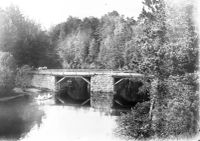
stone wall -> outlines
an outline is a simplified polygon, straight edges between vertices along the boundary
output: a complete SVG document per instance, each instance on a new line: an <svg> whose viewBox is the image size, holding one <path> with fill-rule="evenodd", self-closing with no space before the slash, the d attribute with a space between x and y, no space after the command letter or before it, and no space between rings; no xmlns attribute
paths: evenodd
<svg viewBox="0 0 200 141"><path fill-rule="evenodd" d="M39 88L43 88L48 89L54 91L56 90L56 81L55 76L48 75L44 75L38 74L40 75L34 74L31 81L31 86Z"/></svg>
<svg viewBox="0 0 200 141"><path fill-rule="evenodd" d="M96 75L91 77L91 93L90 91L91 98L90 103L91 101L91 106L95 108L103 108L110 109L113 105L114 86L114 78L112 76L108 75Z"/></svg>

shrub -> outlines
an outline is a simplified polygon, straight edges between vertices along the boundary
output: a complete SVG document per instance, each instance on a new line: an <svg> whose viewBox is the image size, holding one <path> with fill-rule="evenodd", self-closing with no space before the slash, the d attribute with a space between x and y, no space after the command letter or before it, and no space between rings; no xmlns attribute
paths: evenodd
<svg viewBox="0 0 200 141"><path fill-rule="evenodd" d="M116 134L120 136L122 136L130 138L146 138L151 136L155 134L154 133L151 126L151 117L150 119L149 114L150 102L148 101L145 102L136 104L136 105L131 111L131 112L126 114L122 114L117 120L118 126L116 130Z"/></svg>
<svg viewBox="0 0 200 141"><path fill-rule="evenodd" d="M17 73L15 81L16 85L17 86L24 89L30 86L31 77L32 77L29 73L32 69L30 66L26 65L22 66L22 67L17 69Z"/></svg>
<svg viewBox="0 0 200 141"><path fill-rule="evenodd" d="M168 103L169 112L167 116L168 117L167 124L168 129L167 133L174 135L182 134L186 133L191 134L197 133L198 113L198 103L199 101L197 89L197 79L196 75L192 74L186 74L185 76L179 77L170 77L167 82L170 96L171 96L171 100Z"/></svg>
<svg viewBox="0 0 200 141"><path fill-rule="evenodd" d="M153 112L155 117L154 124L155 122L155 132L156 132L158 136L163 137L172 136L185 135L185 134L189 135L193 135L197 133L198 117L198 104L199 100L197 90L198 92L197 76L194 74L185 74L187 75L179 76L170 76L167 80L166 78L163 82L159 84L158 88L163 87L162 91L160 90L157 95L161 95L166 94L161 99L157 99L155 107Z"/></svg>
<svg viewBox="0 0 200 141"><path fill-rule="evenodd" d="M154 97L154 104L152 112L152 116L150 116L150 102L148 101L142 103L138 103L131 111L130 113L126 114L122 114L117 120L118 126L116 130L116 133L121 136L126 136L134 138L146 138L155 135L159 137L164 137L184 135L190 136L195 135L198 131L198 120L199 108L198 110L199 104L198 90L197 75L195 74L186 74L182 76L171 76L168 78L164 79L152 84L151 98Z"/></svg>

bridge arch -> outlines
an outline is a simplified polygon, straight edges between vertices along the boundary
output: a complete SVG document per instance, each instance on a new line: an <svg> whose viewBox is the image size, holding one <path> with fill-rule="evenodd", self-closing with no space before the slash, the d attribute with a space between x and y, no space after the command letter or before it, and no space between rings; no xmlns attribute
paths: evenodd
<svg viewBox="0 0 200 141"><path fill-rule="evenodd" d="M83 105L90 105L90 77L78 76L56 76L56 101L59 103L69 103L71 102Z"/></svg>
<svg viewBox="0 0 200 141"><path fill-rule="evenodd" d="M129 108L134 106L139 102L147 101L150 99L149 90L151 84L150 83L147 79L144 79L144 77L115 77L114 80L114 86L115 92L113 100L113 107L118 107L122 108L123 107Z"/></svg>

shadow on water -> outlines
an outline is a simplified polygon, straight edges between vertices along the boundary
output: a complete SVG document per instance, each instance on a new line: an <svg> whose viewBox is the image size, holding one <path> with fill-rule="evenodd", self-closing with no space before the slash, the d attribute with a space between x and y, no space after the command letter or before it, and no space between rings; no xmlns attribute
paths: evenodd
<svg viewBox="0 0 200 141"><path fill-rule="evenodd" d="M24 96L16 99L5 102L1 102L0 105L0 139L17 139L21 138L27 134L31 129L33 126L37 124L39 126L40 126L42 119L43 115L44 117L44 113L42 110L41 111L37 105L31 104L30 99L28 96Z"/></svg>

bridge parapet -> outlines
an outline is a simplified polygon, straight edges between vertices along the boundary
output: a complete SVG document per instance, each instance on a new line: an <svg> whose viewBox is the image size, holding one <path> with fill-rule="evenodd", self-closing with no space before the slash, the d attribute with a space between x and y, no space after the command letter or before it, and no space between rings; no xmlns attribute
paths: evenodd
<svg viewBox="0 0 200 141"><path fill-rule="evenodd" d="M33 71L30 73L37 74L53 75L56 76L85 76L102 75L109 75L115 77L144 77L144 75L142 74L132 72L128 71L121 71L105 70L92 70L76 69L78 70L72 69L73 70L67 69L49 69L45 70L41 70Z"/></svg>

